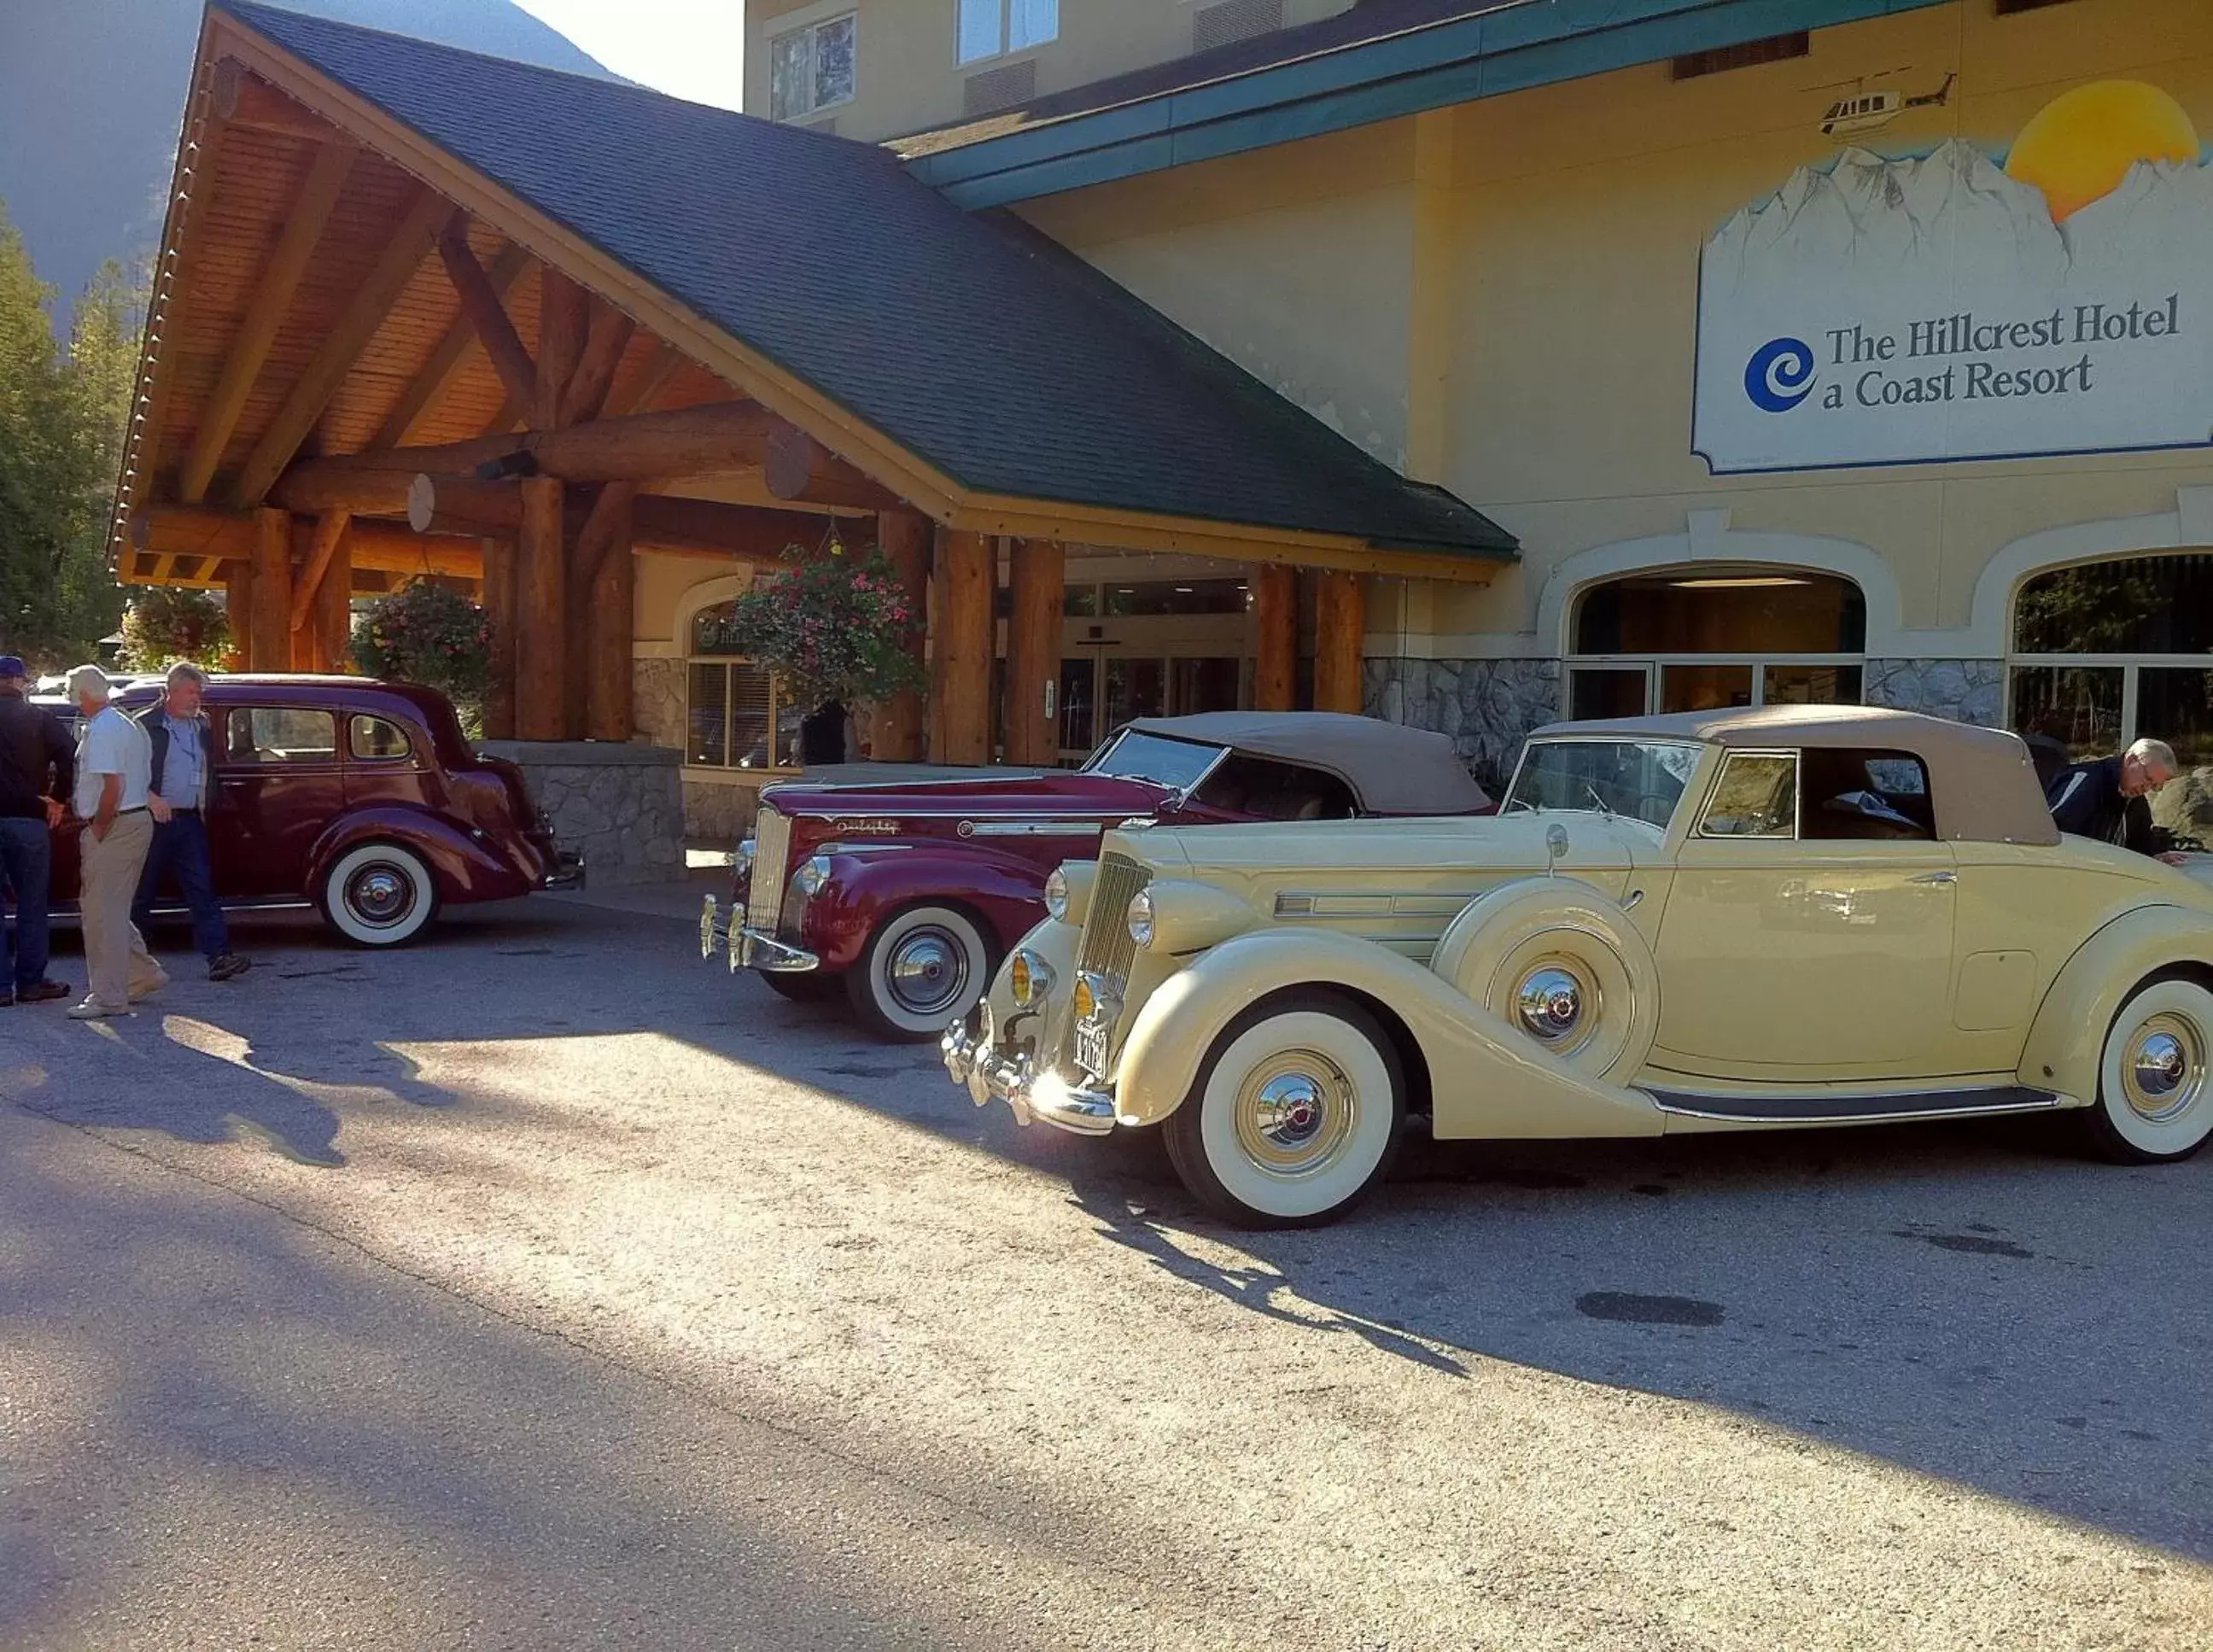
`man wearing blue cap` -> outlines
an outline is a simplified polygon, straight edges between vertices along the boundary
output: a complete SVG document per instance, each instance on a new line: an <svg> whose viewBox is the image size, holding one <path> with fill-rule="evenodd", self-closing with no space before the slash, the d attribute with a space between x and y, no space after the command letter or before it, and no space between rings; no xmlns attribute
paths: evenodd
<svg viewBox="0 0 2213 1652"><path fill-rule="evenodd" d="M74 747L61 722L27 701L28 674L21 657L0 655L0 884L13 891L16 913L12 929L0 917L0 1006L50 1001L68 997L69 987L46 978L52 830L59 825L74 777Z"/></svg>

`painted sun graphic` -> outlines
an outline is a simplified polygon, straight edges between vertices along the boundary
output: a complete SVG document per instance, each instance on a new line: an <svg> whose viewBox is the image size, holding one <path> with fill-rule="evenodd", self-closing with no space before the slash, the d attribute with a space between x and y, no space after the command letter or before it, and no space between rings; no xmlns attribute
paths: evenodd
<svg viewBox="0 0 2213 1652"><path fill-rule="evenodd" d="M2004 168L2009 176L2042 190L2054 223L2064 223L2078 210L2112 192L2139 161L2194 164L2200 157L2200 141L2188 114L2168 93L2140 81L2107 80L2079 86L2056 97L2029 120L2013 144Z"/></svg>

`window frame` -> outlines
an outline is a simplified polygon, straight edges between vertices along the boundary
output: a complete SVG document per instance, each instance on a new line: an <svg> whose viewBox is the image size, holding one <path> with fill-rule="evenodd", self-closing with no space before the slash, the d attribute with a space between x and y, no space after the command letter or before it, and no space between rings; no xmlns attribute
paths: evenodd
<svg viewBox="0 0 2213 1652"><path fill-rule="evenodd" d="M416 755L417 744L412 733L405 725L381 714L355 710L347 713L343 753L347 762L374 765L412 765ZM365 754L357 747L354 734L356 725L364 722L380 722L399 733L405 749L397 756Z"/></svg>
<svg viewBox="0 0 2213 1652"><path fill-rule="evenodd" d="M1699 810L1692 836L1702 842L1742 843L1800 842L1803 768L1802 755L1796 748L1728 747ZM1709 830L1709 822L1731 767L1741 759L1786 761L1790 766L1789 802L1790 814L1787 829L1779 832L1719 832Z"/></svg>
<svg viewBox="0 0 2213 1652"><path fill-rule="evenodd" d="M768 70L769 117L779 124L802 122L853 102L857 95L858 68L858 6L771 34L765 42L769 55ZM851 84L843 96L823 101L816 101L820 61L818 39L820 31L843 22L851 22L853 32ZM808 99L804 107L778 112L776 101L776 63L778 48L789 40L804 38L806 44L806 72L803 79Z"/></svg>
<svg viewBox="0 0 2213 1652"><path fill-rule="evenodd" d="M804 765L777 763L781 714L789 708L783 680L752 655L693 653L685 656L685 729L684 770L714 775L786 777L801 773ZM745 766L729 760L735 746L735 697L730 691L731 680L726 670L723 680L722 747L726 760L719 764L694 759L690 750L693 716L692 671L700 666L750 668L762 672L768 683L768 739L770 762L759 767Z"/></svg>
<svg viewBox="0 0 2213 1652"><path fill-rule="evenodd" d="M2123 678L2116 749L2124 749L2139 737L2140 674L2145 668L2213 672L2213 653L2189 654L2115 651L2077 652L2027 651L2018 647L2021 622L2021 602L2031 587L2039 581L2066 571L2157 558L2197 556L2213 557L2213 546L2192 546L2124 552L2039 567L2022 574L2015 583L2007 604L2002 713L2005 728L2018 731L2020 719L2016 697L2017 674L2025 669L2119 670ZM2159 730L2151 730L2155 738L2167 738Z"/></svg>
<svg viewBox="0 0 2213 1652"><path fill-rule="evenodd" d="M1059 40L1060 0L1050 0L1053 10L1050 34L1019 45L1012 44L1015 9L1020 0L954 0L954 59L956 69L965 70L983 64L993 63L1056 43ZM963 44L967 11L971 4L990 4L997 8L997 47L993 50L972 56L965 55Z"/></svg>
<svg viewBox="0 0 2213 1652"><path fill-rule="evenodd" d="M216 762L224 768L271 774L292 772L304 767L323 765L334 768L344 761L348 747L341 742L338 712L327 707L276 704L265 703L232 704L224 708L223 753ZM241 756L236 753L234 733L242 721L251 735L253 716L257 711L322 717L330 721L332 740L328 756L303 756L266 760L259 756L261 747L256 741L248 746L249 755Z"/></svg>

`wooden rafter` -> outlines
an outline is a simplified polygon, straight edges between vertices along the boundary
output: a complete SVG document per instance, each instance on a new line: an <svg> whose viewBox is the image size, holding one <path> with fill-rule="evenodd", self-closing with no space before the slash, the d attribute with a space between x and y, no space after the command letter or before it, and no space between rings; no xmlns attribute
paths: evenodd
<svg viewBox="0 0 2213 1652"><path fill-rule="evenodd" d="M231 125L318 142L328 142L340 136L336 127L263 79L246 70L237 59L226 57L216 63L211 80L211 104L215 112Z"/></svg>
<svg viewBox="0 0 2213 1652"><path fill-rule="evenodd" d="M306 627L317 603L320 588L340 545L349 530L351 515L344 510L332 510L317 517L312 541L302 573L295 588L290 622L290 631L297 633Z"/></svg>
<svg viewBox="0 0 2213 1652"><path fill-rule="evenodd" d="M653 353L646 358L631 381L613 391L601 410L600 417L619 417L648 411L684 365L686 359L680 350L665 340L656 340Z"/></svg>
<svg viewBox="0 0 2213 1652"><path fill-rule="evenodd" d="M349 143L333 142L318 147L248 306L232 339L217 384L202 411L193 444L179 469L176 496L186 503L201 502L266 358L324 229L340 197L357 151Z"/></svg>
<svg viewBox="0 0 2213 1652"><path fill-rule="evenodd" d="M374 448L404 446L424 414L436 404L457 377L479 336L474 322L465 307L405 387L369 445ZM510 243L500 252L485 274L496 296L503 301L531 264L526 250Z"/></svg>
<svg viewBox="0 0 2213 1652"><path fill-rule="evenodd" d="M285 477L287 489L322 485L349 472L375 471L459 474L515 454L527 454L539 472L570 481L588 482L697 475L759 464L773 418L754 403L734 400L664 412L601 419L566 430L539 430L426 447L374 451L299 462Z"/></svg>
<svg viewBox="0 0 2213 1652"><path fill-rule="evenodd" d="M255 445L233 490L234 501L243 507L258 503L285 468L424 259L441 228L457 210L434 192L424 188L396 229L375 267L328 331L321 344Z"/></svg>
<svg viewBox="0 0 2213 1652"><path fill-rule="evenodd" d="M594 300L592 318L579 362L561 398L557 424L563 427L594 419L603 411L619 365L637 325L627 314Z"/></svg>
<svg viewBox="0 0 2213 1652"><path fill-rule="evenodd" d="M541 275L534 394L526 399L535 429L558 431L562 426L561 410L565 392L575 372L585 343L589 299L588 291L560 270L548 265Z"/></svg>
<svg viewBox="0 0 2213 1652"><path fill-rule="evenodd" d="M462 315L472 326L509 394L530 395L536 379L536 366L506 313L500 292L466 243L466 218L457 216L438 240L438 253L460 302Z"/></svg>

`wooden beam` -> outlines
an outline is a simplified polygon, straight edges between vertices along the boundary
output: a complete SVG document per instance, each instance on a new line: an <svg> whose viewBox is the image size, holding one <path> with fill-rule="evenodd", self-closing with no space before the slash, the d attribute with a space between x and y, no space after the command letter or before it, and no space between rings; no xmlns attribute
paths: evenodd
<svg viewBox="0 0 2213 1652"><path fill-rule="evenodd" d="M351 522L349 512L333 509L315 518L312 539L294 594L289 629L296 635L307 629L321 586Z"/></svg>
<svg viewBox="0 0 2213 1652"><path fill-rule="evenodd" d="M631 380L613 390L600 416L605 418L620 417L650 410L652 405L686 361L681 351L665 340L657 340L653 352L642 363Z"/></svg>
<svg viewBox="0 0 2213 1652"><path fill-rule="evenodd" d="M482 436L487 438L515 431L527 418L534 398L519 398L509 393L503 400L499 407L483 428Z"/></svg>
<svg viewBox="0 0 2213 1652"><path fill-rule="evenodd" d="M529 741L567 739L563 678L565 667L565 588L563 535L564 485L557 477L532 477L520 483L524 512L518 546L515 573L516 611L515 729L517 737Z"/></svg>
<svg viewBox="0 0 2213 1652"><path fill-rule="evenodd" d="M460 374L479 338L474 323L464 308L417 372L369 444L371 449L404 446L425 413L434 406ZM503 301L530 265L529 254L519 245L509 244L497 255L485 275L496 297Z"/></svg>
<svg viewBox="0 0 2213 1652"><path fill-rule="evenodd" d="M223 569L249 564L255 551L258 512L230 512L212 507L155 506L134 515L132 530L135 537L143 521L145 546L153 554L193 558ZM402 524L356 517L346 536L355 569L477 579L482 573L478 536L417 534ZM290 599L287 595L284 629L289 631Z"/></svg>
<svg viewBox="0 0 2213 1652"><path fill-rule="evenodd" d="M351 533L339 534L316 588L312 624L317 670L344 672L352 669L350 653L351 619L351 602L353 581Z"/></svg>
<svg viewBox="0 0 2213 1652"><path fill-rule="evenodd" d="M253 592L249 619L251 651L257 669L284 671L290 664L291 515L286 510L265 509L253 514Z"/></svg>
<svg viewBox="0 0 2213 1652"><path fill-rule="evenodd" d="M424 189L395 230L373 270L326 334L323 342L253 448L234 488L234 498L241 506L258 505L287 466L426 256L440 228L454 211L440 196Z"/></svg>
<svg viewBox="0 0 2213 1652"><path fill-rule="evenodd" d="M517 619L515 596L516 546L513 538L502 537L482 539L483 603L491 635L488 665L490 677L483 707L484 730L486 739L503 740L514 738L515 710L515 645Z"/></svg>
<svg viewBox="0 0 2213 1652"><path fill-rule="evenodd" d="M610 483L594 505L594 519L604 518L604 543L598 547L597 564L588 595L586 668L579 674L588 685L584 735L595 741L628 741L633 731L633 668L631 656L634 621L636 566L629 534L632 489L628 483ZM590 543L590 534L580 537L580 546Z"/></svg>
<svg viewBox="0 0 2213 1652"><path fill-rule="evenodd" d="M904 509L882 512L877 518L877 544L897 575L911 614L916 618L913 655L918 663L923 662L929 581L929 520L917 512ZM927 753L923 697L918 692L908 689L876 708L873 725L870 755L883 761L921 761Z"/></svg>
<svg viewBox="0 0 2213 1652"><path fill-rule="evenodd" d="M589 294L563 272L547 265L541 271L538 348L533 395L529 403L533 427L543 431L562 429L561 410L563 399L584 344Z"/></svg>
<svg viewBox="0 0 2213 1652"><path fill-rule="evenodd" d="M469 247L466 237L467 221L465 215L456 214L438 237L437 251L460 301L461 314L483 344L509 396L529 397L536 381L536 367L506 312L500 291Z"/></svg>
<svg viewBox="0 0 2213 1652"><path fill-rule="evenodd" d="M1017 540L1010 545L1009 564L1011 610L1009 622L1003 715L1005 760L1011 764L1048 765L1056 759L1059 744L1055 719L1047 707L1056 698L1060 674L1064 585L1064 548L1056 540Z"/></svg>
<svg viewBox="0 0 2213 1652"><path fill-rule="evenodd" d="M562 428L594 420L600 415L611 391L613 377L637 326L630 316L594 299L590 326L576 367L562 396L557 423Z"/></svg>
<svg viewBox="0 0 2213 1652"><path fill-rule="evenodd" d="M779 424L770 431L762 465L763 479L771 496L782 500L851 505L871 509L895 509L902 502L846 462L832 454L809 435L787 424Z"/></svg>
<svg viewBox="0 0 2213 1652"><path fill-rule="evenodd" d="M427 447L376 450L301 461L292 468L303 479L343 470L390 470L455 476L516 454L527 454L539 472L574 482L635 480L703 474L759 464L773 416L752 401L735 400L669 411L601 419L566 430L538 430Z"/></svg>
<svg viewBox="0 0 2213 1652"><path fill-rule="evenodd" d="M1262 710L1287 711L1294 709L1298 634L1297 572L1284 564L1264 564L1253 569L1251 577L1255 635L1254 709Z"/></svg>
<svg viewBox="0 0 2213 1652"><path fill-rule="evenodd" d="M982 765L991 761L990 687L993 647L996 561L992 542L981 534L940 529L937 535L936 607L932 665L936 686L935 710L937 723L930 741L932 760L955 765Z"/></svg>
<svg viewBox="0 0 2213 1652"><path fill-rule="evenodd" d="M1316 577L1314 710L1359 714L1363 699L1363 654L1365 630L1363 588L1358 575L1339 570L1323 570Z"/></svg>
<svg viewBox="0 0 2213 1652"><path fill-rule="evenodd" d="M564 528L568 553L565 570L567 589L565 631L569 643L570 668L564 675L564 721L570 738L582 738L589 722L590 680L594 664L591 647L594 622L592 607L602 565L619 538L623 556L629 556L628 522L637 489L631 482L612 482L602 485L579 521L575 509L565 509Z"/></svg>
<svg viewBox="0 0 2213 1652"><path fill-rule="evenodd" d="M237 670L250 671L254 668L251 643L251 625L253 563L247 557L219 564L225 595L226 621L230 640L229 655Z"/></svg>
<svg viewBox="0 0 2213 1652"><path fill-rule="evenodd" d="M386 469L322 467L311 462L290 467L268 491L267 503L299 514L319 516L337 510L364 515L405 516L418 472L403 468Z"/></svg>
<svg viewBox="0 0 2213 1652"><path fill-rule="evenodd" d="M357 152L350 143L331 143L320 147L295 198L244 315L232 338L219 379L202 411L192 446L180 466L176 488L178 499L189 504L201 503L324 229L343 191Z"/></svg>
<svg viewBox="0 0 2213 1652"><path fill-rule="evenodd" d="M638 495L632 509L632 539L637 550L729 557L765 563L777 561L793 545L812 547L820 538L823 519L796 512L766 510L668 496ZM409 524L422 532L466 532L511 536L520 531L522 505L517 483L485 482L472 478L418 478L408 514ZM583 521L572 508L571 534L581 533Z"/></svg>
<svg viewBox="0 0 2213 1652"><path fill-rule="evenodd" d="M238 127L318 142L329 142L343 136L336 126L247 70L236 59L226 58L216 64L210 88L212 107L228 124Z"/></svg>

